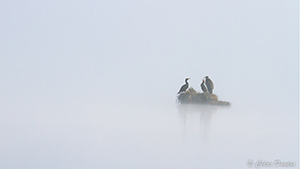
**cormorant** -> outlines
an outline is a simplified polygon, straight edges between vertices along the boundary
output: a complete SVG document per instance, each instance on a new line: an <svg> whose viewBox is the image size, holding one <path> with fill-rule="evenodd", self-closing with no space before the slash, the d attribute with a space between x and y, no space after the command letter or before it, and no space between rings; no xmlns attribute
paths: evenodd
<svg viewBox="0 0 300 169"><path fill-rule="evenodd" d="M204 79L202 79L202 81L201 85L200 85L203 92L206 93L207 91L207 89L204 83Z"/></svg>
<svg viewBox="0 0 300 169"><path fill-rule="evenodd" d="M184 92L188 89L189 85L187 81L191 78L186 78L185 80L185 84L182 86L177 94L182 93L180 92Z"/></svg>
<svg viewBox="0 0 300 169"><path fill-rule="evenodd" d="M206 77L205 83L210 94L211 93L212 95L214 87L212 80L208 78L210 77L206 76L205 79Z"/></svg>

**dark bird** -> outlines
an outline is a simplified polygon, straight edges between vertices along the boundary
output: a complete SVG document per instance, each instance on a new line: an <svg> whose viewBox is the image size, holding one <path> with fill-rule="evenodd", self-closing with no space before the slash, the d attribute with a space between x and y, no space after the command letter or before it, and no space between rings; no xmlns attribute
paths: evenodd
<svg viewBox="0 0 300 169"><path fill-rule="evenodd" d="M210 94L211 93L212 95L214 87L212 80L208 78L210 77L206 76L205 79L206 77L205 83Z"/></svg>
<svg viewBox="0 0 300 169"><path fill-rule="evenodd" d="M177 94L182 93L180 92L184 92L188 89L189 85L187 81L191 78L186 78L185 80L185 84L182 86Z"/></svg>
<svg viewBox="0 0 300 169"><path fill-rule="evenodd" d="M200 85L203 92L206 93L207 91L207 89L204 83L204 79L202 79L202 81L201 85Z"/></svg>

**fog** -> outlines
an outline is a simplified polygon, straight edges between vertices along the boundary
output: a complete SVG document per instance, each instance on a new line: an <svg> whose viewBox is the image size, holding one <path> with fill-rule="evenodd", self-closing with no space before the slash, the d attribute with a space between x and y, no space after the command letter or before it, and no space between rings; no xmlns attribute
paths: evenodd
<svg viewBox="0 0 300 169"><path fill-rule="evenodd" d="M11 1L1 1L0 28L1 41L0 54L0 138L0 169L26 168L34 169L43 168L150 168L250 168L248 160L271 162L277 160L296 163L295 168L299 168L299 1L269 0L221 1L192 1L188 2L170 1L62 1ZM200 83L207 74L215 84L214 93L218 95L220 100L229 101L233 104L229 107L182 105L177 103L177 93L186 77L190 77L189 83L195 90L200 91Z"/></svg>

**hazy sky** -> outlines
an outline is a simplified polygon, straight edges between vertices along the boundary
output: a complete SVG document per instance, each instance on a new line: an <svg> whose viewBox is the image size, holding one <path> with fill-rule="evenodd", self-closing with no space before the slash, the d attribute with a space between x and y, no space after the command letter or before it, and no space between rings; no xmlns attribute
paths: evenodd
<svg viewBox="0 0 300 169"><path fill-rule="evenodd" d="M298 93L298 1L270 0L257 0L245 1L235 0L233 1L193 1L189 2L171 1L26 1L1 1L1 95L14 99L35 99L27 93L36 94L37 99L52 99L56 97L63 98L67 97L83 99L92 95L102 94L106 97L129 97L134 100L138 97L142 97L149 101L154 99L163 100L175 97L177 91L184 82L184 78L191 77L190 85L200 91L199 85L204 75L209 75L215 84L215 92L227 99L253 99L257 97L267 99L271 95L287 99L281 100L287 103L297 104L293 93Z"/></svg>
<svg viewBox="0 0 300 169"><path fill-rule="evenodd" d="M45 111L72 112L72 110L92 110L97 109L102 113L109 109L106 105L119 106L156 105L174 104L178 90L186 77L190 77L190 86L197 90L204 76L209 75L215 85L215 92L221 100L231 101L235 106L256 107L265 107L269 110L281 110L287 113L294 113L298 119L299 84L299 0L212 0L208 1L130 0L126 1L116 0L112 1L74 0L31 1L3 0L0 3L0 96L1 130L5 130L9 125L19 125L10 115L25 117L32 111ZM1 137L7 137L4 131Z"/></svg>

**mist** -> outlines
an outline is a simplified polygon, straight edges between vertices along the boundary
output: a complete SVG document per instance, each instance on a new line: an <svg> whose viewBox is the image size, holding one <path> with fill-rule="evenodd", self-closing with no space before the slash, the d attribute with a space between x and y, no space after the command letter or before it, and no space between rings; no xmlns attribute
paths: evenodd
<svg viewBox="0 0 300 169"><path fill-rule="evenodd" d="M1 138L0 151L0 168L73 168L226 168L249 168L248 160L271 162L278 160L282 162L294 162L299 167L299 2L278 0L266 1L251 0L241 1L192 1L188 2L170 1L72 1L54 1L49 2L27 1L1 1L0 30L1 39L0 56L0 100L0 134ZM185 78L190 77L189 86L200 92L200 83L205 76L209 76L215 84L214 93L222 100L232 102L230 107L187 105L177 104L177 93Z"/></svg>

